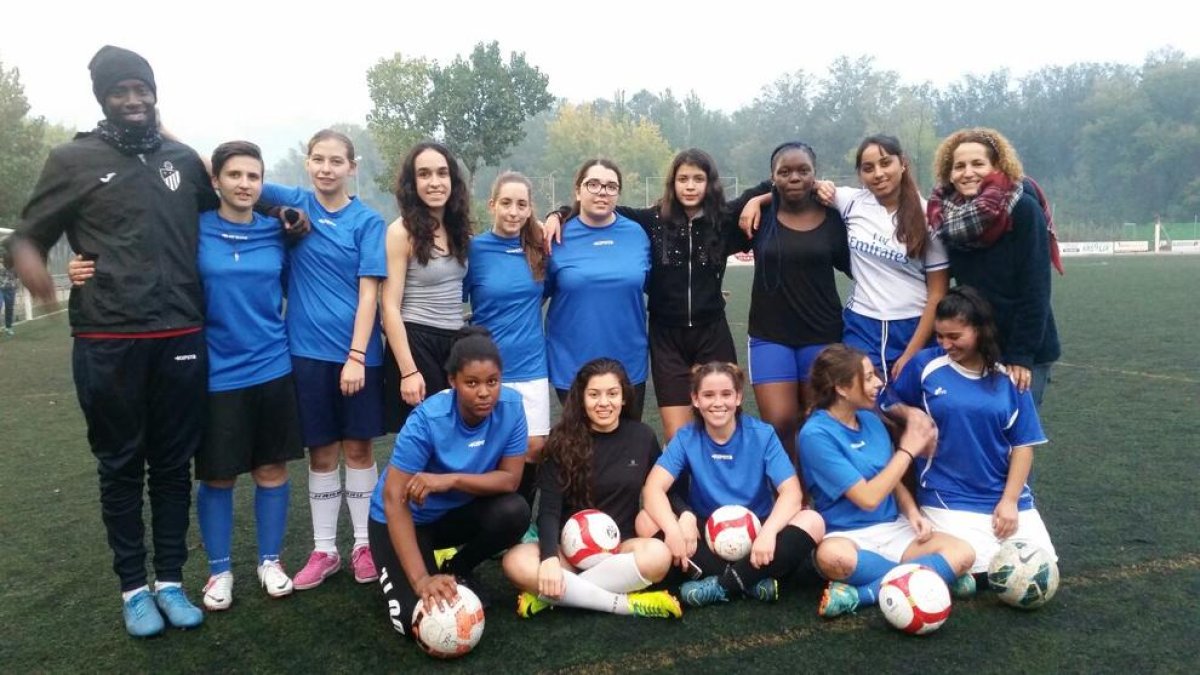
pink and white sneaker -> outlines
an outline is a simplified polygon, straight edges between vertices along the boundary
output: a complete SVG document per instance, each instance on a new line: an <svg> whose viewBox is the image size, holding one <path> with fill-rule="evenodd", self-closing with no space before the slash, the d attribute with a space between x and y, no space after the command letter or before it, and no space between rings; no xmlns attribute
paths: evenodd
<svg viewBox="0 0 1200 675"><path fill-rule="evenodd" d="M360 584L370 583L378 580L379 576L378 572L368 545L361 545L353 549L351 559L351 563L354 574L355 581Z"/></svg>
<svg viewBox="0 0 1200 675"><path fill-rule="evenodd" d="M328 553L314 550L304 567L293 577L293 585L295 590L309 590L320 585L330 576L341 569L341 557L336 553Z"/></svg>

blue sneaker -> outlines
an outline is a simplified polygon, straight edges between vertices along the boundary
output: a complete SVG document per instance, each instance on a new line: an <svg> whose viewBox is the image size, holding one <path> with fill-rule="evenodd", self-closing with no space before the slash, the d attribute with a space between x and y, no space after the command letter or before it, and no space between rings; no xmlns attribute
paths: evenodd
<svg viewBox="0 0 1200 675"><path fill-rule="evenodd" d="M857 589L853 586L841 582L831 581L824 592L818 610L819 617L832 618L847 613L853 612L859 607L859 598Z"/></svg>
<svg viewBox="0 0 1200 675"><path fill-rule="evenodd" d="M777 579L766 577L757 582L750 590L749 595L762 602L774 602L778 600L779 596L779 587Z"/></svg>
<svg viewBox="0 0 1200 675"><path fill-rule="evenodd" d="M977 585L975 577L969 572L957 578L950 588L952 596L956 598L969 598L974 596L977 591Z"/></svg>
<svg viewBox="0 0 1200 675"><path fill-rule="evenodd" d="M151 637L159 634L165 629L163 618L155 605L153 596L149 590L141 590L123 604L123 614L126 630L132 637L139 638Z"/></svg>
<svg viewBox="0 0 1200 675"><path fill-rule="evenodd" d="M714 575L702 579L698 581L691 581L683 583L680 587L680 595L684 603L693 607L700 607L720 602L727 602L728 598L725 589L719 584L719 577Z"/></svg>
<svg viewBox="0 0 1200 675"><path fill-rule="evenodd" d="M159 610L168 623L174 627L182 629L189 629L198 627L203 623L204 615L202 611L190 602L180 586L168 586L155 592L154 598Z"/></svg>

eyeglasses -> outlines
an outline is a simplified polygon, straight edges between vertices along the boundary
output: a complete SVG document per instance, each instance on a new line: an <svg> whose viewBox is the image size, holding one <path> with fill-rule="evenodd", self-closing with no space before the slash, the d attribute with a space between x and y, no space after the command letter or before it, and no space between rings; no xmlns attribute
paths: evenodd
<svg viewBox="0 0 1200 675"><path fill-rule="evenodd" d="M621 187L619 183L613 182L603 183L598 180L593 179L583 183L583 187L591 194L595 195L606 194L612 196L619 194Z"/></svg>

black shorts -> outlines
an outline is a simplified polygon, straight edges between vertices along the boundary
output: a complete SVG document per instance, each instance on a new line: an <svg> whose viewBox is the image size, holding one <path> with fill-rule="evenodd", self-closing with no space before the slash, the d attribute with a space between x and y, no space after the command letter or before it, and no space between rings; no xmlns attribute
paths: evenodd
<svg viewBox="0 0 1200 675"><path fill-rule="evenodd" d="M417 369L424 379L426 398L449 387L445 366L451 348L459 334L458 330L441 329L411 322L404 322L410 352ZM400 392L401 374L391 348L385 348L384 397L386 431L393 433L398 432L414 408L403 401Z"/></svg>
<svg viewBox="0 0 1200 675"><path fill-rule="evenodd" d="M195 473L198 480L206 481L231 479L261 466L282 463L303 457L295 389L291 373L277 379L245 388L209 394L207 431L203 448L195 455Z"/></svg>
<svg viewBox="0 0 1200 675"><path fill-rule="evenodd" d="M737 363L736 351L729 326L725 317L721 316L719 320L706 325L687 327L664 326L651 320L649 326L650 359L654 388L659 407L690 406L690 386L691 370L693 366L714 361Z"/></svg>

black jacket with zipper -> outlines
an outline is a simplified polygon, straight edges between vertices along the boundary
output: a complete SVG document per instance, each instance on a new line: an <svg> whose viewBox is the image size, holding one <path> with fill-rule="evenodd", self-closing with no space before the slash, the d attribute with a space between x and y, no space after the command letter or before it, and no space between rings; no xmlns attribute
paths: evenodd
<svg viewBox="0 0 1200 675"><path fill-rule="evenodd" d="M74 252L95 257L95 277L86 284L72 289L68 306L73 333L136 333L174 330L203 326L205 298L196 265L199 212L217 208L217 198L199 156L188 146L166 139L157 151L142 155L125 155L89 131L52 150L16 232L46 253L64 232Z"/></svg>

